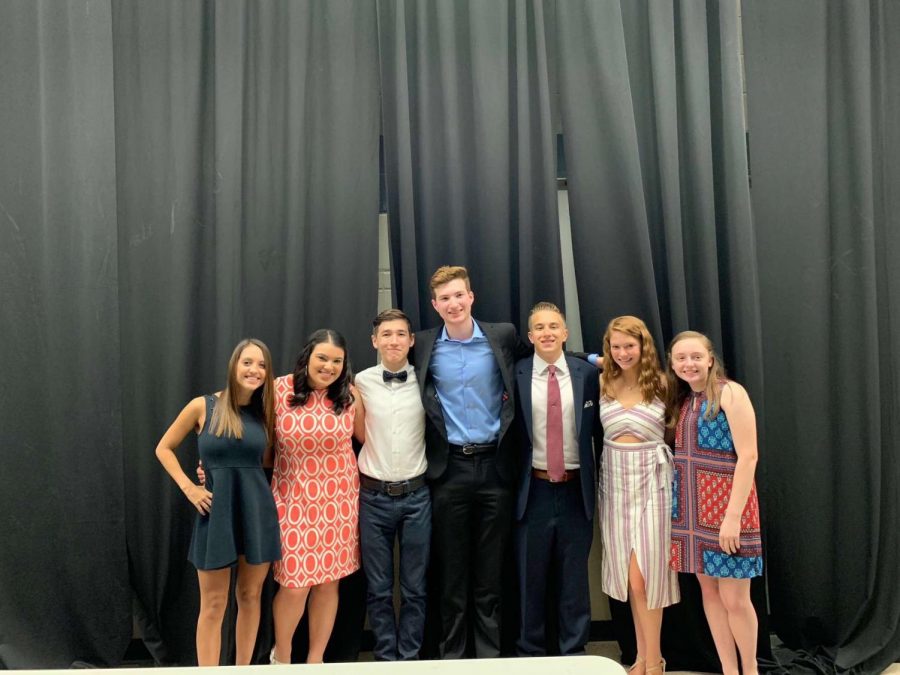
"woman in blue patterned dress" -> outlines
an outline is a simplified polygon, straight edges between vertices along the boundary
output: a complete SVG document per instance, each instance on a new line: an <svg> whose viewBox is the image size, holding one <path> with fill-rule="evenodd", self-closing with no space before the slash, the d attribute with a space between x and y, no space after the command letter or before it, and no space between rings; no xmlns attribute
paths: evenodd
<svg viewBox="0 0 900 675"><path fill-rule="evenodd" d="M670 400L668 423L675 428L675 487L672 530L672 567L678 571L696 574L701 587L705 614L714 640L724 675L738 675L738 651L744 675L756 674L757 619L750 595L750 579L763 573L759 510L754 478L757 456L757 442L755 414L746 390L735 382L726 379L724 368L709 339L701 333L688 331L676 335L669 346L668 369Z"/></svg>

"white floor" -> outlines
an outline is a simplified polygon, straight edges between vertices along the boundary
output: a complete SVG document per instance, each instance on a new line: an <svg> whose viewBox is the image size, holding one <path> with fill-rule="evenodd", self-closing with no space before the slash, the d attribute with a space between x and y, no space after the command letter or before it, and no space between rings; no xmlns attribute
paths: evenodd
<svg viewBox="0 0 900 675"><path fill-rule="evenodd" d="M620 657L620 652L616 642L612 641L608 642L590 642L586 647L587 654L602 656L618 661ZM667 675L671 674L696 675L695 671L667 671Z"/></svg>
<svg viewBox="0 0 900 675"><path fill-rule="evenodd" d="M620 653L616 642L592 642L587 645L586 649L587 653L594 655L603 656L618 661L620 656ZM883 675L900 675L900 663L895 663L883 672ZM694 671L667 671L667 675L700 675Z"/></svg>

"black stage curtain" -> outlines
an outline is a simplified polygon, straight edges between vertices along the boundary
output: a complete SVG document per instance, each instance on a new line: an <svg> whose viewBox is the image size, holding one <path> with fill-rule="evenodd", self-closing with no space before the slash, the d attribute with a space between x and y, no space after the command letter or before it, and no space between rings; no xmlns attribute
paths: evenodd
<svg viewBox="0 0 900 675"><path fill-rule="evenodd" d="M396 303L420 326L436 325L439 320L431 305L427 281L440 264L463 264L469 269L476 298L474 315L487 321L512 321L523 327L532 303L542 299L564 304L555 177L555 151L541 2L419 2L415 0L377 0L386 176Z"/></svg>
<svg viewBox="0 0 900 675"><path fill-rule="evenodd" d="M91 2L61 6L23 1L0 4L0 289L0 350L7 360L0 397L0 445L4 449L0 505L0 668L67 667L80 658L112 665L121 657L131 637L131 608L126 561L119 346L119 314L113 112L113 74L109 2Z"/></svg>
<svg viewBox="0 0 900 675"><path fill-rule="evenodd" d="M758 280L743 123L737 4L713 0L688 2L593 0L555 4L555 40L559 56L559 90L577 283L597 291L579 296L586 348L599 350L605 325L616 315L633 314L644 318L663 352L672 335L688 328L706 332L718 345L733 376L748 387L760 419L764 419ZM715 670L718 663L706 624L696 580L682 575L683 602L666 611L663 649L673 669ZM634 657L634 637L628 606L611 600L615 629L627 663ZM769 658L764 581L753 582L753 597L760 619L760 657ZM761 437L757 481L765 518L768 453Z"/></svg>
<svg viewBox="0 0 900 675"><path fill-rule="evenodd" d="M134 496L127 505L129 555L138 598L169 649L156 655L184 662L194 658L193 628L196 618L196 574L185 558L192 510L152 456L153 442L191 395L221 388L233 344L251 333L271 346L277 374L289 372L306 336L317 327L334 327L348 336L351 360L361 366L372 362L368 325L377 305L378 81L374 7L354 2L255 3L235 0L215 3L124 3L114 5L117 145L122 311L122 337L126 479ZM193 447L185 461L195 463Z"/></svg>
<svg viewBox="0 0 900 675"><path fill-rule="evenodd" d="M726 363L751 392L761 424L759 486L767 528L772 627L793 652L778 655L790 670L875 672L900 656L898 509L898 286L900 150L900 7L890 0L832 3L757 0L742 7L754 181L750 194L741 101L737 4L712 0L455 3L379 2L35 2L0 2L0 349L13 361L1 391L0 438L6 450L0 514L0 664L7 667L63 667L77 660L115 666L131 636L131 603L160 662L192 663L197 598L194 572L185 561L191 514L151 454L164 427L191 396L220 387L231 345L250 331L273 346L278 371L285 372L307 332L326 323L347 333L357 367L371 360L366 321L376 310L377 125L383 123L396 296L418 325L436 323L425 281L440 263L464 263L472 269L478 317L519 321L537 298L562 300L551 111L559 110L567 160L576 270L587 347L597 348L602 327L615 313L641 314L660 342L685 327L703 329L724 347ZM714 668L697 594L686 577L685 601L667 612L664 649L675 667ZM356 649L360 604L357 577L333 640L344 659Z"/></svg>
<svg viewBox="0 0 900 675"><path fill-rule="evenodd" d="M773 629L792 651L782 658L790 672L879 672L900 657L900 518L900 420L898 403L900 320L897 310L900 285L900 130L900 4L890 1L835 2L756 0L743 3L744 40L753 182L753 206L757 228L765 353L766 430L769 452L769 582Z"/></svg>
<svg viewBox="0 0 900 675"><path fill-rule="evenodd" d="M375 6L352 2L87 2L23 2L0 3L0 177L0 231L3 297L1 343L22 374L7 384L0 427L7 453L0 532L0 660L7 667L63 667L77 659L110 666L120 662L132 635L132 601L143 633L160 663L195 663L196 575L185 559L193 513L153 456L156 440L190 397L222 387L232 345L249 333L272 346L277 373L288 372L308 332L327 325L346 333L355 366L373 362L368 323L377 308L378 78ZM343 605L331 658L355 658L361 625L362 590L351 582L354 598ZM186 441L185 464L196 463L196 446Z"/></svg>

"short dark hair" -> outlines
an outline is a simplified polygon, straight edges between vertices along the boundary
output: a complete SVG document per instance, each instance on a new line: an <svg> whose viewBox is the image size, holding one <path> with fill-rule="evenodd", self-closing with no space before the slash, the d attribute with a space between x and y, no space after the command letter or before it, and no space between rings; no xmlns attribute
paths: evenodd
<svg viewBox="0 0 900 675"><path fill-rule="evenodd" d="M378 314L372 322L373 328L373 335L377 335L378 329L381 324L390 321L401 320L406 322L410 334L412 334L411 322L408 316L402 311L396 308L392 308L383 311Z"/></svg>

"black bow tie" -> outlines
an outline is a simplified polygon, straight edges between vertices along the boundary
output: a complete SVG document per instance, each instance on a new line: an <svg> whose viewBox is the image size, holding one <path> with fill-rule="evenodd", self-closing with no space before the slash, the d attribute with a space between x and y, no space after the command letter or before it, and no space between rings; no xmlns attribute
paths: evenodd
<svg viewBox="0 0 900 675"><path fill-rule="evenodd" d="M388 383L392 380L396 380L400 382L406 382L407 380L408 374L406 370L398 372L392 372L384 369L383 374L383 378L384 382Z"/></svg>

